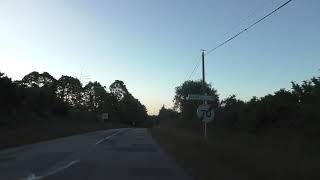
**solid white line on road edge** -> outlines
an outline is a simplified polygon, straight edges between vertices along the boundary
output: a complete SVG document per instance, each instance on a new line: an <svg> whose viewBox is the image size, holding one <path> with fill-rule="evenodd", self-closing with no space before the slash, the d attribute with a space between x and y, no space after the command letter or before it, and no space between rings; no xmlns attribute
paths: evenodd
<svg viewBox="0 0 320 180"><path fill-rule="evenodd" d="M73 161L64 166L62 166L42 176L37 176L34 174L29 175L27 178L23 178L22 180L39 180L43 178L57 173L72 166L73 165L80 162L80 160L77 160Z"/></svg>
<svg viewBox="0 0 320 180"><path fill-rule="evenodd" d="M102 139L98 141L95 145L97 145L103 142L104 141L108 140L109 139L122 132L125 130L128 130L126 129L122 129L120 130L119 130L115 133Z"/></svg>

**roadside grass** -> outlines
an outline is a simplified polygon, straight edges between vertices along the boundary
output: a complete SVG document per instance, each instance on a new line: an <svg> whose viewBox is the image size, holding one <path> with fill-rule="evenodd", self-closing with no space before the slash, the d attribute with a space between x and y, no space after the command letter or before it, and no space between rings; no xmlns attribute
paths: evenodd
<svg viewBox="0 0 320 180"><path fill-rule="evenodd" d="M4 149L24 145L58 138L63 137L95 131L116 128L126 127L125 125L117 123L104 123L95 121L89 122L91 121L85 121L70 119L54 119L51 118L47 119L38 120L35 122L26 124L22 126L14 127L0 127L0 149Z"/></svg>
<svg viewBox="0 0 320 180"><path fill-rule="evenodd" d="M155 128L149 129L152 135L162 146L166 151L174 157L181 166L185 168L187 172L198 180L209 180L213 179L222 180L280 180L288 179L293 180L303 179L312 180L320 179L320 166L318 165L320 161L320 143L318 137L287 136L280 133L269 134L263 136L250 134L242 132L236 132L219 129L210 129L210 135L206 140L203 136L178 128L162 128Z"/></svg>

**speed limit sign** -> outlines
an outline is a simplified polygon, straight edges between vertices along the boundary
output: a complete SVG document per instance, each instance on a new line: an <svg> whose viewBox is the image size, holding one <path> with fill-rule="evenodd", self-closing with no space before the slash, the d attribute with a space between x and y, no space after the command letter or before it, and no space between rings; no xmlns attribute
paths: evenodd
<svg viewBox="0 0 320 180"><path fill-rule="evenodd" d="M197 114L198 118L200 118L203 122L207 123L212 121L214 118L214 111L212 107L207 104L203 104L199 106L197 110Z"/></svg>

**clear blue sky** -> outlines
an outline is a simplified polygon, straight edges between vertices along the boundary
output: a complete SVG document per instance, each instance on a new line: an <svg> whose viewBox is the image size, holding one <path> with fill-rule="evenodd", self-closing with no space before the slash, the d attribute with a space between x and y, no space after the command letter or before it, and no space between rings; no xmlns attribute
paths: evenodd
<svg viewBox="0 0 320 180"><path fill-rule="evenodd" d="M156 114L162 104L171 106L175 88L185 80L192 70L196 60L200 58L200 48L210 49L286 1L286 0L156 0L103 0L99 1L87 0L53 0L49 1L37 0L0 0L0 70L14 79L20 79L28 73L35 70L40 72L47 71L57 78L63 75L69 75L81 78L83 82L97 80L107 87L116 79L124 80L130 92L146 105L150 114ZM320 61L320 33L320 0L295 0L263 22L225 46L206 57L207 79L218 91L222 98L235 93L240 99L247 100L253 96L262 96L282 88L290 88L290 81L301 81L319 75ZM199 79L201 75L199 68L191 79Z"/></svg>

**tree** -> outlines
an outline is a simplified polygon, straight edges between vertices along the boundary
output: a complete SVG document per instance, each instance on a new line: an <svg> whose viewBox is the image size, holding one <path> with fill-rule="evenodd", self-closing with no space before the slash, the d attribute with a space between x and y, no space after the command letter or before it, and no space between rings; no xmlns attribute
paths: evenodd
<svg viewBox="0 0 320 180"><path fill-rule="evenodd" d="M147 118L147 111L145 106L141 104L141 103L138 99L134 98L131 94L128 94L124 96L120 102L121 110L121 118L123 122L130 123L135 126L139 124L142 124Z"/></svg>
<svg viewBox="0 0 320 180"><path fill-rule="evenodd" d="M15 88L13 83L12 83L11 79L4 75L5 74L0 72L0 112L0 116L3 118L0 118L0 124L4 124L8 123L5 119L4 117L7 117L13 110L17 104L16 100L15 91L14 93Z"/></svg>
<svg viewBox="0 0 320 180"><path fill-rule="evenodd" d="M78 110L73 112L72 115L80 116L93 117L90 115L96 115L105 112L109 113L111 118L134 125L143 125L147 117L147 111L145 106L128 91L124 83L119 80L115 81L110 87L111 93L108 93L105 88L98 82L89 82L83 89L81 82L76 78L69 76L62 76L58 81L47 72L41 74L35 71L26 75L22 80L13 82L6 76L0 72L0 125L9 125L10 122L13 125L23 122L29 123L32 120L36 120L40 117L64 116L71 110ZM88 110L90 113L82 110Z"/></svg>
<svg viewBox="0 0 320 180"><path fill-rule="evenodd" d="M32 72L25 76L24 77L19 83L22 85L29 87L42 88L42 87L45 88L53 90L55 90L57 81L55 78L48 73L46 72L44 72L41 74L35 71Z"/></svg>
<svg viewBox="0 0 320 180"><path fill-rule="evenodd" d="M178 118L179 113L176 111L172 109L165 108L164 104L161 109L159 111L158 118L161 119L173 119Z"/></svg>
<svg viewBox="0 0 320 180"><path fill-rule="evenodd" d="M58 80L57 93L58 97L65 102L74 107L78 107L82 105L82 85L79 79L69 76L60 76L62 77Z"/></svg>
<svg viewBox="0 0 320 180"><path fill-rule="evenodd" d="M237 99L236 95L232 95L222 100L220 104L219 108L217 112L217 123L221 126L233 128L235 128L235 124L239 121L240 117L240 113L243 111L245 104L242 100Z"/></svg>
<svg viewBox="0 0 320 180"><path fill-rule="evenodd" d="M126 86L123 81L117 80L115 82L110 85L110 91L112 96L110 97L114 97L117 100L116 111L117 116L122 122L129 123L133 125L140 124L147 119L147 111L145 106L137 99L133 97L133 96L128 90Z"/></svg>
<svg viewBox="0 0 320 180"><path fill-rule="evenodd" d="M292 94L296 96L297 98L297 104L299 108L299 113L298 115L304 119L305 123L306 123L312 126L315 123L320 123L319 118L320 120L320 113L319 109L320 105L320 77L314 77L309 80L303 82L301 85L296 83L292 82Z"/></svg>
<svg viewBox="0 0 320 180"><path fill-rule="evenodd" d="M174 109L178 110L182 113L181 114L184 119L190 119L195 118L196 114L196 110L199 105L203 103L204 102L195 101L191 101L187 100L188 95L191 94L206 94L210 96L214 96L215 100L215 101L211 102L207 102L215 108L217 108L219 103L219 97L216 90L212 88L211 84L205 83L199 80L200 81L188 81L184 82L181 86L176 87L174 100Z"/></svg>
<svg viewBox="0 0 320 180"><path fill-rule="evenodd" d="M166 126L168 127L172 127L176 125L176 121L179 117L179 113L178 112L174 110L169 108L165 108L164 104L161 109L159 111L158 117L155 122L156 125Z"/></svg>
<svg viewBox="0 0 320 180"><path fill-rule="evenodd" d="M118 101L116 97L112 94L111 93L107 93L106 96L104 96L102 107L102 111L105 112L109 113L109 118L112 120L119 120L119 106L120 106Z"/></svg>
<svg viewBox="0 0 320 180"><path fill-rule="evenodd" d="M85 105L88 109L90 111L96 112L102 109L103 107L104 101L106 100L107 92L105 89L99 82L95 81L96 82L90 82L84 87L83 96L84 103Z"/></svg>
<svg viewBox="0 0 320 180"><path fill-rule="evenodd" d="M127 95L130 94L127 89L126 86L123 81L117 80L115 82L111 84L109 88L111 93L116 97L118 101L119 101Z"/></svg>

